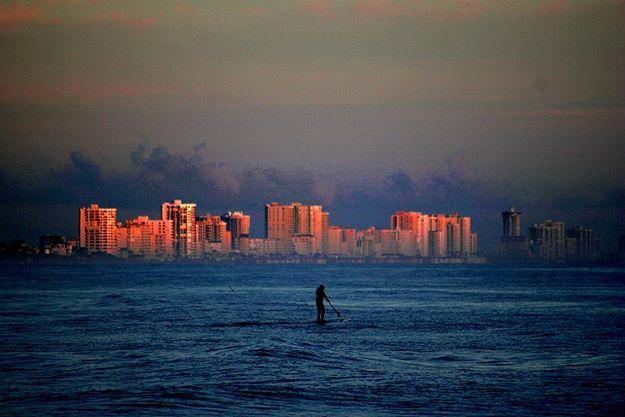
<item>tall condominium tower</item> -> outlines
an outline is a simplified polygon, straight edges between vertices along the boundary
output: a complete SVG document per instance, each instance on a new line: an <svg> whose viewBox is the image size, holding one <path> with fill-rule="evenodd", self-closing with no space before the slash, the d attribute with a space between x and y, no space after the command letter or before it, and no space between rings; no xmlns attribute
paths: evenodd
<svg viewBox="0 0 625 417"><path fill-rule="evenodd" d="M282 205L276 202L265 205L265 235L267 239L276 240L276 249L279 254L290 254L294 252L293 242L292 239L294 235L294 211L292 205Z"/></svg>
<svg viewBox="0 0 625 417"><path fill-rule="evenodd" d="M580 226L567 230L566 237L567 242L566 257L576 260L590 260L595 259L598 255L595 243L596 240L593 234L593 229Z"/></svg>
<svg viewBox="0 0 625 417"><path fill-rule="evenodd" d="M283 205L276 202L265 205L265 222L266 238L277 241L277 249L280 254L292 254L295 250L293 239L298 236L298 243L306 242L306 247L310 249L311 253L321 253L328 244L328 240L329 214L322 211L322 206L314 205L310 206L299 203L292 203L289 205Z"/></svg>
<svg viewBox="0 0 625 417"><path fill-rule="evenodd" d="M526 259L529 255L527 238L521 234L521 212L516 211L513 207L506 211L502 212L502 231L500 251L501 258L512 260L519 260Z"/></svg>
<svg viewBox="0 0 625 417"><path fill-rule="evenodd" d="M412 231L416 236L418 230L419 220L421 213L417 212L398 211L391 216L391 229L396 230L408 230Z"/></svg>
<svg viewBox="0 0 625 417"><path fill-rule="evenodd" d="M329 212L322 212L321 216L321 234L322 232L321 241L321 252L327 255L329 248Z"/></svg>
<svg viewBox="0 0 625 417"><path fill-rule="evenodd" d="M197 251L201 256L212 252L229 253L232 248L232 243L231 234L227 229L227 224L222 220L220 216L212 216L209 214L205 215L207 216L196 219L197 235Z"/></svg>
<svg viewBox="0 0 625 417"><path fill-rule="evenodd" d="M521 236L521 212L517 212L514 208L511 208L507 211L502 212L502 220L503 232L502 237L516 237Z"/></svg>
<svg viewBox="0 0 625 417"><path fill-rule="evenodd" d="M166 202L162 204L162 220L172 220L172 236L176 255L183 257L192 257L196 256L196 230L195 219L196 203L184 203L180 200L174 200L171 202Z"/></svg>
<svg viewBox="0 0 625 417"><path fill-rule="evenodd" d="M565 255L565 232L564 223L550 220L546 220L542 223L533 225L530 229L530 242L533 255L539 258L547 260L554 260L563 259Z"/></svg>
<svg viewBox="0 0 625 417"><path fill-rule="evenodd" d="M356 246L356 229L350 228L345 228L338 226L330 226L328 233L328 249L325 253L333 255L339 255L352 257L355 256Z"/></svg>
<svg viewBox="0 0 625 417"><path fill-rule="evenodd" d="M221 220L226 223L227 231L229 231L231 235L231 248L235 250L241 249L239 247L240 238L249 237L250 223L250 216L244 214L240 211L233 212L229 212L221 216Z"/></svg>
<svg viewBox="0 0 625 417"><path fill-rule="evenodd" d="M156 253L155 235L153 232L153 226L150 222L148 216L139 216L136 218L126 220L124 225L118 225L118 244L120 252L127 251L129 255L137 255L149 258L155 257Z"/></svg>
<svg viewBox="0 0 625 417"><path fill-rule="evenodd" d="M80 247L85 248L91 253L98 252L106 253L116 255L118 253L117 238L116 219L117 209L113 208L101 208L96 204L92 204L88 207L84 207L80 209L80 217L79 221L80 235Z"/></svg>
<svg viewBox="0 0 625 417"><path fill-rule="evenodd" d="M471 217L461 216L457 213L449 214L435 214L429 215L411 211L397 211L391 218L391 229L410 232L414 240L414 251L416 255L421 257L462 256L466 257L471 255ZM402 237L402 241L406 241L407 237ZM432 243L430 239L439 239ZM437 231L441 233L430 233Z"/></svg>
<svg viewBox="0 0 625 417"><path fill-rule="evenodd" d="M424 257L429 256L429 232L431 231L430 224L430 216L419 212L409 211L399 211L391 216L391 229L398 230L410 231L414 234L416 255Z"/></svg>
<svg viewBox="0 0 625 417"><path fill-rule="evenodd" d="M461 245L461 256L469 256L473 254L472 248L471 243L472 239L471 236L473 232L471 232L471 217L463 216L465 217L459 217ZM477 243L474 250L477 251ZM477 240L477 234L475 238Z"/></svg>

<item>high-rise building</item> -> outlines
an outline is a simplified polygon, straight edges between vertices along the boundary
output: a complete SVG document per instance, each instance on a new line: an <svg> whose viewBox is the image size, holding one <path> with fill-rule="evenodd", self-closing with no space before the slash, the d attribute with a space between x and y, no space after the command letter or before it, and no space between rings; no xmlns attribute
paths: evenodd
<svg viewBox="0 0 625 417"><path fill-rule="evenodd" d="M511 208L507 211L502 212L502 235L500 241L500 254L502 258L510 260L521 260L526 259L529 255L527 238L521 235L521 212L517 212L514 208Z"/></svg>
<svg viewBox="0 0 625 417"><path fill-rule="evenodd" d="M446 256L445 249L445 244L446 240L443 230L433 230L429 232L429 256L433 258L438 258Z"/></svg>
<svg viewBox="0 0 625 417"><path fill-rule="evenodd" d="M463 217L459 217L460 231L460 247L461 249L460 254L463 256L470 256L472 252L471 249L471 218L465 216Z"/></svg>
<svg viewBox="0 0 625 417"><path fill-rule="evenodd" d="M299 247L306 247L310 246L312 253L322 253L324 245L326 245L329 225L328 223L329 215L322 210L322 206L314 205L310 206L295 202L285 206L275 202L265 206L265 218L266 238L278 241L277 242L279 253L285 255L291 254L295 252L293 238L297 236L311 237L311 239L298 239Z"/></svg>
<svg viewBox="0 0 625 417"><path fill-rule="evenodd" d="M84 207L80 209L79 227L80 229L80 248L86 248L89 253L94 253L98 252L118 255L116 219L117 209L113 208L101 208L96 204L92 204L88 207Z"/></svg>
<svg viewBox="0 0 625 417"><path fill-rule="evenodd" d="M152 259L155 255L155 236L153 233L153 227L147 216L139 216L134 219L128 219L122 227L121 223L118 227L119 245L120 251L124 251L131 255L140 256Z"/></svg>
<svg viewBox="0 0 625 417"><path fill-rule="evenodd" d="M430 244L429 243L430 221L429 215L421 214L418 220L417 233L417 241L416 245L417 255L423 257L428 257Z"/></svg>
<svg viewBox="0 0 625 417"><path fill-rule="evenodd" d="M128 219L124 224L118 223L117 227L118 245L121 256L139 256L147 258L168 258L173 256L172 221L154 220L148 218L148 216L139 216L133 219Z"/></svg>
<svg viewBox="0 0 625 417"><path fill-rule="evenodd" d="M294 250L295 254L305 256L311 256L315 254L317 245L316 239L311 235L302 234L298 234L292 238L293 242Z"/></svg>
<svg viewBox="0 0 625 417"><path fill-rule="evenodd" d="M443 243L435 242L430 242L430 257L444 257L448 256L447 244L448 240L447 234L447 224L450 220L450 217L444 214L434 214L430 216L430 231L432 232L436 231L441 233L439 234L429 234L430 238L442 239L441 242ZM440 248L440 252L432 253L432 248Z"/></svg>
<svg viewBox="0 0 625 417"><path fill-rule="evenodd" d="M242 254L246 255L257 256L267 256L272 255L276 253L275 241L269 239L261 238L241 238L241 246L240 250Z"/></svg>
<svg viewBox="0 0 625 417"><path fill-rule="evenodd" d="M321 252L327 255L329 248L329 212L322 212L321 223Z"/></svg>
<svg viewBox="0 0 625 417"><path fill-rule="evenodd" d="M382 251L381 246L378 239L376 239L377 231L375 227L370 227L363 230L358 230L356 236L356 256L365 257L377 257L381 256Z"/></svg>
<svg viewBox="0 0 625 417"><path fill-rule="evenodd" d="M392 215L391 216L391 229L396 230L407 230L412 231L415 235L417 235L420 214L422 213L416 212L399 211Z"/></svg>
<svg viewBox="0 0 625 417"><path fill-rule="evenodd" d="M476 257L478 253L478 237L477 233L472 232L470 235L470 249L469 256L472 257Z"/></svg>
<svg viewBox="0 0 625 417"><path fill-rule="evenodd" d="M173 222L170 220L166 220L150 219L149 222L152 228L152 233L154 237L154 256L161 258L169 258L174 256L175 248L173 237Z"/></svg>
<svg viewBox="0 0 625 417"><path fill-rule="evenodd" d="M403 233L397 242L401 245L400 254L415 254L407 256L436 257L451 257L470 256L471 217L462 217L458 213L429 215L411 211L397 211L391 218L391 229L405 232L409 230L410 234ZM444 242L431 242L430 237L441 239L441 235ZM431 254L431 248L436 248L436 254ZM429 233L435 231L441 232L437 234Z"/></svg>
<svg viewBox="0 0 625 417"><path fill-rule="evenodd" d="M459 216L455 215L449 215L446 226L447 227L446 242L446 250L447 256L457 257L461 255L461 232Z"/></svg>
<svg viewBox="0 0 625 417"><path fill-rule="evenodd" d="M576 260L590 260L595 259L599 256L595 248L595 239L593 235L593 229L578 226L567 230L566 234L567 246L566 255L567 259Z"/></svg>
<svg viewBox="0 0 625 417"><path fill-rule="evenodd" d="M172 235L176 256L185 257L196 257L196 232L195 217L196 203L184 203L180 200L174 200L171 202L166 202L162 204L162 220L172 220Z"/></svg>
<svg viewBox="0 0 625 417"><path fill-rule="evenodd" d="M533 225L530 229L530 246L533 256L539 259L548 260L559 260L564 259L565 253L565 242L564 223L550 220L546 220L542 223Z"/></svg>
<svg viewBox="0 0 625 417"><path fill-rule="evenodd" d="M279 254L286 255L290 254L294 252L293 243L292 239L294 235L294 211L292 205L282 205L276 202L265 205L265 238L277 241L277 250Z"/></svg>
<svg viewBox="0 0 625 417"><path fill-rule="evenodd" d="M196 219L198 246L198 251L202 256L213 252L224 253L230 252L232 245L231 233L227 229L227 223L222 220L220 216L212 216L208 213L206 216Z"/></svg>
<svg viewBox="0 0 625 417"><path fill-rule="evenodd" d="M242 238L249 238L250 222L250 216L244 214L240 211L236 211L234 212L229 212L221 216L221 220L225 222L227 230L231 235L231 248L234 250L240 250L239 240Z"/></svg>
<svg viewBox="0 0 625 417"><path fill-rule="evenodd" d="M422 247L422 241L424 240L422 226L422 214L418 212L397 211L394 215L391 216L391 229L406 232L409 234L403 233L401 240L402 249L401 252L414 252L414 255L424 256L422 254L424 251ZM425 239L427 242L427 237Z"/></svg>
<svg viewBox="0 0 625 417"><path fill-rule="evenodd" d="M324 222L322 206L316 205L303 205L299 203L292 203L294 214L294 236L311 236L312 238L311 245L313 254L322 253L324 229L323 231Z"/></svg>
<svg viewBox="0 0 625 417"><path fill-rule="evenodd" d="M328 234L328 249L327 253L331 255L337 255L349 257L354 257L356 253L356 230L352 228L345 228L338 226L330 226Z"/></svg>
<svg viewBox="0 0 625 417"><path fill-rule="evenodd" d="M511 208L507 211L502 212L503 237L516 237L521 236L521 212L517 212L514 208Z"/></svg>

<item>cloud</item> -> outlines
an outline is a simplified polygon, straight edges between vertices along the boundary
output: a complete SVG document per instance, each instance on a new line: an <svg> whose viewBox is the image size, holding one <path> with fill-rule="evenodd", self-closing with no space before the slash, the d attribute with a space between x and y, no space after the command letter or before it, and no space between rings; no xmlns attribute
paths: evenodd
<svg viewBox="0 0 625 417"><path fill-rule="evenodd" d="M0 27L11 27L23 24L43 21L44 16L42 9L38 5L23 4L20 2L12 2L8 4L0 4Z"/></svg>
<svg viewBox="0 0 625 417"><path fill-rule="evenodd" d="M304 0L300 5L302 10L317 16L332 20L337 18L337 14L334 9L332 0Z"/></svg>
<svg viewBox="0 0 625 417"><path fill-rule="evenodd" d="M100 21L105 23L108 22L116 24L136 30L137 30L153 26L157 24L157 20L153 18L149 17L129 17L125 12L121 11L114 11L105 16L99 19Z"/></svg>
<svg viewBox="0 0 625 417"><path fill-rule="evenodd" d="M265 14L267 10L263 7L257 6L248 6L250 7L245 7L240 9L241 13L245 15L256 16L261 16Z"/></svg>
<svg viewBox="0 0 625 417"><path fill-rule="evenodd" d="M577 109L573 108L549 108L531 111L518 112L520 116L532 116L553 118L562 119L604 119L609 118L622 119L625 115L625 108L621 107L615 107L613 108L581 108Z"/></svg>
<svg viewBox="0 0 625 417"><path fill-rule="evenodd" d="M409 17L413 15L414 10L409 10L406 6L387 0L360 0L355 4L354 9L355 13L359 16L368 19L381 19L388 18Z"/></svg>
<svg viewBox="0 0 625 417"><path fill-rule="evenodd" d="M346 2L335 2L328 0L311 0L301 3L302 9L317 16L332 20L354 19L362 21L409 20L422 19L438 21L475 19L484 17L499 16L518 18L545 16L560 16L600 11L597 5L577 3L569 0L543 0L531 2L496 2L489 0L461 0L424 2L420 1L378 0L358 0L344 7L335 7L338 5L345 6Z"/></svg>
<svg viewBox="0 0 625 417"><path fill-rule="evenodd" d="M581 5L572 3L570 0L543 0L536 5L536 12L540 15L562 15L564 14L582 11Z"/></svg>
<svg viewBox="0 0 625 417"><path fill-rule="evenodd" d="M187 95L193 92L191 90L177 85L142 83L110 83L106 84L83 80L72 80L62 81L56 84L41 82L33 84L18 83L9 79L4 79L0 85L0 99L7 102L22 101L39 101L65 99L94 100L101 100L121 98L133 98L180 94Z"/></svg>
<svg viewBox="0 0 625 417"><path fill-rule="evenodd" d="M177 3L174 7L174 10L178 13L182 15L192 15L196 13L196 9L192 6L189 4L185 2L179 2L181 3Z"/></svg>

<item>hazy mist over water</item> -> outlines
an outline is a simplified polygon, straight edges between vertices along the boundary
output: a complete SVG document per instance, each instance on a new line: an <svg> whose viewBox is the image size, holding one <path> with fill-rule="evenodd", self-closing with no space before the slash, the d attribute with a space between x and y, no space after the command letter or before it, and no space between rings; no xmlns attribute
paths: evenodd
<svg viewBox="0 0 625 417"><path fill-rule="evenodd" d="M0 275L0 381L1 414L82 416L114 414L178 416L203 414L220 415L442 415L618 415L625 405L625 273L624 269L457 267L341 266L247 266L124 265L47 267L3 266ZM342 312L340 321L327 305L327 325L315 325L315 287L323 281L331 301Z"/></svg>

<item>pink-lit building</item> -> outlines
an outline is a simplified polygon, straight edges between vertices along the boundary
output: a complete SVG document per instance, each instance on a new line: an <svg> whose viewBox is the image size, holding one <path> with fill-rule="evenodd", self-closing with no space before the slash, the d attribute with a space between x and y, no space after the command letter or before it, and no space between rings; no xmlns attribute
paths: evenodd
<svg viewBox="0 0 625 417"><path fill-rule="evenodd" d="M329 214L323 211L321 206L314 205L308 206L295 202L285 206L275 202L265 205L265 218L266 238L274 240L278 242L278 249L279 253L285 255L297 253L294 243L294 238L298 236L310 236L315 239L299 239L298 244L301 250L303 240L307 242L306 244L312 245L311 250L312 254L323 253L324 247L328 247Z"/></svg>
<svg viewBox="0 0 625 417"><path fill-rule="evenodd" d="M174 252L174 248L172 234L172 221L154 220L149 219L148 216L139 216L136 218L126 220L125 224L118 223L117 231L119 251L121 256L141 256L147 258L168 258L173 256Z"/></svg>
<svg viewBox="0 0 625 417"><path fill-rule="evenodd" d="M381 256L382 250L381 244L378 237L377 231L374 226L369 228L357 231L356 252L356 256L363 257L377 257Z"/></svg>
<svg viewBox="0 0 625 417"><path fill-rule="evenodd" d="M196 220L197 234L197 247L200 257L214 252L223 253L229 253L232 247L232 239L231 232L227 230L227 223L222 220L220 216L212 216L209 214Z"/></svg>
<svg viewBox="0 0 625 417"><path fill-rule="evenodd" d="M149 219L149 223L152 229L152 233L154 240L154 253L157 258L169 258L174 256L175 250L173 235L173 221L169 220L165 220Z"/></svg>
<svg viewBox="0 0 625 417"><path fill-rule="evenodd" d="M162 204L162 220L168 220L172 221L172 237L174 244L174 251L177 256L184 257L193 257L197 256L196 245L197 240L196 233L195 219L196 203L184 203L180 200L174 200L171 202L166 202Z"/></svg>
<svg viewBox="0 0 625 417"><path fill-rule="evenodd" d="M240 250L239 240L242 238L248 238L250 229L250 216L244 214L240 211L236 211L234 212L229 212L221 216L221 220L225 222L227 230L231 236L231 250Z"/></svg>
<svg viewBox="0 0 625 417"><path fill-rule="evenodd" d="M469 256L472 257L476 257L478 253L478 237L477 233L472 232L470 235L470 243Z"/></svg>
<svg viewBox="0 0 625 417"><path fill-rule="evenodd" d="M409 211L399 211L391 216L391 229L397 230L408 231L412 233L414 241L414 256L420 256L425 257L429 256L429 232L431 231L430 216L419 212ZM403 239L405 241L409 238L407 237Z"/></svg>
<svg viewBox="0 0 625 417"><path fill-rule="evenodd" d="M328 249L326 253L330 255L338 255L348 257L354 257L356 254L356 230L352 228L345 228L338 226L330 226L328 232Z"/></svg>
<svg viewBox="0 0 625 417"><path fill-rule="evenodd" d="M265 205L265 234L267 239L276 240L278 253L284 255L290 254L294 252L293 243L292 239L294 235L294 211L292 205L282 205L276 202Z"/></svg>
<svg viewBox="0 0 625 417"><path fill-rule="evenodd" d="M301 235L301 234L293 237L293 242L294 250L295 254L302 256L311 256L317 253L318 241L314 236L310 235Z"/></svg>
<svg viewBox="0 0 625 417"><path fill-rule="evenodd" d="M441 230L433 230L429 232L429 256L433 258L438 258L446 256L445 243L445 233Z"/></svg>
<svg viewBox="0 0 625 417"><path fill-rule="evenodd" d="M299 236L307 237L308 236L312 237L311 241L311 254L318 254L322 253L324 242L324 235L327 236L327 230L324 231L324 213L321 206L315 205L306 206L299 203L292 203L294 214L294 237ZM327 225L328 218L326 212L326 227Z"/></svg>
<svg viewBox="0 0 625 417"><path fill-rule="evenodd" d="M456 214L455 216L447 216L446 245L446 252L447 256L457 257L461 255L461 242L460 223L459 218Z"/></svg>
<svg viewBox="0 0 625 417"><path fill-rule="evenodd" d="M329 212L322 212L321 215L321 252L327 255L329 248Z"/></svg>
<svg viewBox="0 0 625 417"><path fill-rule="evenodd" d="M240 252L245 255L256 256L265 256L272 255L277 253L277 243L275 240L260 238L240 238Z"/></svg>
<svg viewBox="0 0 625 417"><path fill-rule="evenodd" d="M449 214L437 214L429 215L418 212L399 211L391 216L391 229L396 230L407 231L411 233L398 239L401 247L399 254L415 254L407 256L436 257L465 257L472 256L471 239L471 221L470 217L461 216L457 213ZM414 248L409 242L414 240Z"/></svg>
<svg viewBox="0 0 625 417"><path fill-rule="evenodd" d="M88 207L80 208L79 222L80 238L80 248L86 248L89 253L95 253L100 252L114 255L118 255L116 218L117 212L117 208L101 208L96 204L92 204Z"/></svg>
<svg viewBox="0 0 625 417"><path fill-rule="evenodd" d="M471 218L465 216L459 217L460 227L460 240L461 256L470 256L474 253L472 249L471 236ZM475 249L477 251L477 234L476 236Z"/></svg>

